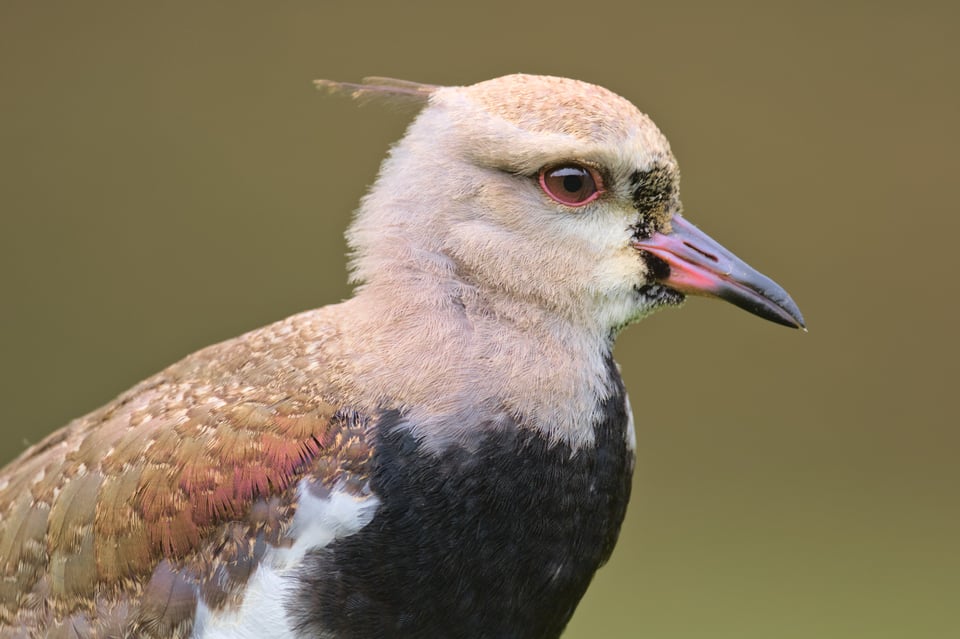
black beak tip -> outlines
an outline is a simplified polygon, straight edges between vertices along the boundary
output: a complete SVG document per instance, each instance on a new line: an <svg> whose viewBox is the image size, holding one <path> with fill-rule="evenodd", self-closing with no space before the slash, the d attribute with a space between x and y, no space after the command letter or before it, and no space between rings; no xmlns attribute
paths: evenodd
<svg viewBox="0 0 960 639"><path fill-rule="evenodd" d="M801 330L807 333L806 323L799 309L788 296L785 300L778 300L778 303L751 309L746 309L765 319L769 320L780 325Z"/></svg>

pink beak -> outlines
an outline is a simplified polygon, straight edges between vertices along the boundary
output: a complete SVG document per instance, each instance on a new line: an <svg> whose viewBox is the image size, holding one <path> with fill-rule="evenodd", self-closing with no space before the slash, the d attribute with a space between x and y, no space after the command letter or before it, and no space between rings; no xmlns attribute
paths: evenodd
<svg viewBox="0 0 960 639"><path fill-rule="evenodd" d="M674 215L671 222L673 230L668 234L656 233L649 237L632 241L634 247L659 261L652 261L651 269L660 283L683 293L720 298L761 317L788 327L805 328L803 317L797 306L783 288L745 263L681 216Z"/></svg>

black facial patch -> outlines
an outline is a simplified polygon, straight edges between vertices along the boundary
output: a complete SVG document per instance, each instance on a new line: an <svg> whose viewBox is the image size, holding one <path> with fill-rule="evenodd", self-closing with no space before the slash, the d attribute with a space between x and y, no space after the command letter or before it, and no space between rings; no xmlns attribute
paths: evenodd
<svg viewBox="0 0 960 639"><path fill-rule="evenodd" d="M644 306L651 308L659 306L668 305L675 306L681 304L685 299L685 295L682 293L664 285L656 283L652 283L636 288L637 294L645 299Z"/></svg>
<svg viewBox="0 0 960 639"><path fill-rule="evenodd" d="M647 251L643 250L639 252L647 267L649 274L652 279L661 281L669 278L671 272L671 268L668 262L657 256Z"/></svg>
<svg viewBox="0 0 960 639"><path fill-rule="evenodd" d="M567 444L548 442L539 431L516 423L491 429L477 423L479 443L472 451L456 446L435 454L425 449L395 410L378 416L370 486L381 502L372 522L358 532L309 554L299 576L300 585L287 607L303 636L334 636L340 639L403 637L414 638L554 638L560 635L597 569L611 554L625 513L633 465L633 454L627 446L624 388L612 359L608 357L611 395L600 402L600 417L594 424L595 443L573 452Z"/></svg>
<svg viewBox="0 0 960 639"><path fill-rule="evenodd" d="M676 172L667 167L658 166L647 171L635 171L630 178L630 187L634 206L640 214L640 222L637 227L637 237L646 237L663 228L673 211L679 208Z"/></svg>

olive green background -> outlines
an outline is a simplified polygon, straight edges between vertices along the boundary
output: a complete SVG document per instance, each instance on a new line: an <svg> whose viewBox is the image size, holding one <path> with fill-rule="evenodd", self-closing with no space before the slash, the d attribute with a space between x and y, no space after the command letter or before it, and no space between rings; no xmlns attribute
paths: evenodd
<svg viewBox="0 0 960 639"><path fill-rule="evenodd" d="M808 318L809 334L777 327L725 304L697 299L626 330L616 348L637 417L639 454L634 493L621 542L574 617L566 637L717 638L939 638L960 635L960 538L957 394L957 267L960 69L957 9L917 2L908 9L878 4L567 2L534 3L261 3L1 2L0 13L0 373L3 459L194 349L297 312L347 297L342 232L390 143L401 135L410 113L323 96L310 83L316 77L346 80L381 74L440 84L465 84L516 71L573 76L607 86L641 106L669 136L684 172L683 194L688 218L789 290Z"/></svg>

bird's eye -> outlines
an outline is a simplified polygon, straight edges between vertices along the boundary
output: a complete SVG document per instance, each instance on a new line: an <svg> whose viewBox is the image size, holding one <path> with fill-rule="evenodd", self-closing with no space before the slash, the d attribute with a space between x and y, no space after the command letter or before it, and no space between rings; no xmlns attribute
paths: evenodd
<svg viewBox="0 0 960 639"><path fill-rule="evenodd" d="M597 171L592 168L577 164L565 164L558 166L546 167L540 170L539 179L541 187L547 195L559 203L570 206L582 206L596 199L602 191L602 181Z"/></svg>

